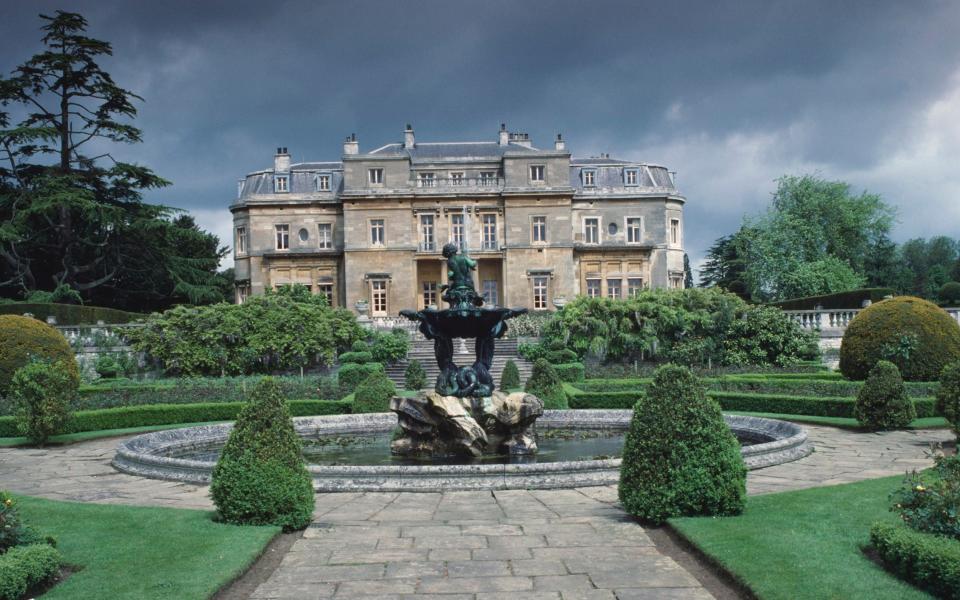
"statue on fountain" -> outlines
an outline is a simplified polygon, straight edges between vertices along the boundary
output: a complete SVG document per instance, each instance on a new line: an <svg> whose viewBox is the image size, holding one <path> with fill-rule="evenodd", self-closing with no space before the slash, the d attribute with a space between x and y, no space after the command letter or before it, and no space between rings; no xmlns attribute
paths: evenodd
<svg viewBox="0 0 960 600"><path fill-rule="evenodd" d="M495 391L492 373L495 340L507 333L506 319L525 313L526 309L483 308L483 299L475 290L472 274L478 263L459 250L457 245L450 243L443 246L442 253L447 260L448 283L442 286L442 299L452 307L445 310L401 310L401 315L419 323L419 331L428 339L434 340L434 352L440 372L433 391L422 391L414 398L394 397L390 409L397 413L402 434L391 446L394 454L438 457L453 454L479 455L490 452L522 455L536 452L536 442L529 429L543 411L542 402L535 396L521 392L510 394ZM453 340L458 338L475 338L475 362L468 367L455 365Z"/></svg>

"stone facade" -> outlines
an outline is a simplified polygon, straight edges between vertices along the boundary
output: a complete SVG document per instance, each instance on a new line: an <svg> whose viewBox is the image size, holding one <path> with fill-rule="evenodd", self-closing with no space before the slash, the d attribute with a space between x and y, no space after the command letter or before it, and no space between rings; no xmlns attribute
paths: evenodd
<svg viewBox="0 0 960 600"><path fill-rule="evenodd" d="M239 182L237 200L232 203L237 301L280 285L298 283L328 296L334 305L355 308L365 302L372 317L394 316L402 309L440 305L440 285L446 281L440 248L449 241L461 244L477 262L476 287L492 305L551 310L564 299L582 294L621 298L642 287L683 287L683 207L685 202L666 167L610 158L572 159L559 135L552 149L536 149L526 134L509 132L502 126L496 142L418 143L409 125L402 143L392 143L362 154L355 136L347 137L340 162L291 163L287 148L278 148L273 168L251 173Z"/></svg>

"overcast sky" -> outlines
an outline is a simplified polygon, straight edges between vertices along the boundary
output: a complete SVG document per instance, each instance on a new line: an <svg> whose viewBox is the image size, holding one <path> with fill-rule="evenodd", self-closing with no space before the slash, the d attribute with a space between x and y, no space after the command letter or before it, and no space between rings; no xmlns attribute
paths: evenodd
<svg viewBox="0 0 960 600"><path fill-rule="evenodd" d="M546 148L560 131L574 156L610 155L669 166L686 198L686 246L696 265L715 238L735 231L743 216L765 208L779 175L815 172L881 195L900 210L894 239L960 234L960 2L799 1L671 2L454 1L226 2L4 1L0 10L0 72L7 73L40 49L39 13L62 9L82 13L91 24L87 34L113 43L115 58L103 62L118 83L144 97L136 123L144 132L145 143L118 150L114 155L147 165L175 185L148 195L148 200L189 209L202 225L229 243L236 180L249 171L270 167L276 146L287 146L296 161L339 159L344 136L356 131L362 152L401 138L404 125L411 122L422 141L494 140L500 121Z"/></svg>

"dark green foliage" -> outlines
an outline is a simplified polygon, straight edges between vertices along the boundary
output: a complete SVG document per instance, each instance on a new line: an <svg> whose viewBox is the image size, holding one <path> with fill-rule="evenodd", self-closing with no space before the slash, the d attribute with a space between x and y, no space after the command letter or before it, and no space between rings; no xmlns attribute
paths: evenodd
<svg viewBox="0 0 960 600"><path fill-rule="evenodd" d="M863 382L843 380L799 379L780 376L760 377L745 375L726 375L707 379L709 390L739 392L737 391L806 396L827 396L831 397L848 396L855 397L863 387ZM932 382L907 382L905 387L909 395L915 398L933 396L936 392L938 385Z"/></svg>
<svg viewBox="0 0 960 600"><path fill-rule="evenodd" d="M584 380L585 376L585 368L582 362L572 362L570 363L565 363L555 364L551 363L561 381L568 382L579 382Z"/></svg>
<svg viewBox="0 0 960 600"><path fill-rule="evenodd" d="M235 420L244 404L240 402L218 402L216 403L165 404L141 405L74 412L64 429L63 433L73 433L172 424ZM292 400L288 402L290 411L293 416L308 416L342 414L348 414L352 411L350 402L321 400ZM5 416L0 418L0 437L15 437L19 436L14 417Z"/></svg>
<svg viewBox="0 0 960 600"><path fill-rule="evenodd" d="M773 303L771 305L784 310L812 310L819 306L823 309L858 309L863 307L863 303L868 300L872 303L882 301L885 297L894 295L894 289L880 287L882 288L865 288L830 294L791 299Z"/></svg>
<svg viewBox="0 0 960 600"><path fill-rule="evenodd" d="M349 363L340 367L337 374L341 397L345 396L355 391L359 385L371 375L378 372L383 373L385 367L380 363L369 363L363 364Z"/></svg>
<svg viewBox="0 0 960 600"><path fill-rule="evenodd" d="M746 472L737 440L723 419L718 405L706 396L704 386L688 368L667 365L658 369L647 395L636 403L631 424L624 447L618 496L626 511L650 523L660 523L672 516L695 515L727 515L741 513L746 499Z"/></svg>
<svg viewBox="0 0 960 600"><path fill-rule="evenodd" d="M370 348L369 343L365 340L361 339L356 341L351 344L350 349L351 352L368 352Z"/></svg>
<svg viewBox="0 0 960 600"><path fill-rule="evenodd" d="M416 360L412 360L406 367L404 374L405 389L413 391L424 389L427 385L427 379L426 374L420 362Z"/></svg>
<svg viewBox="0 0 960 600"><path fill-rule="evenodd" d="M306 528L310 521L315 501L312 481L301 456L302 444L294 429L288 408L279 386L271 378L264 378L254 389L239 415L212 474L210 492L222 520L229 523L257 525L278 525L288 531Z"/></svg>
<svg viewBox="0 0 960 600"><path fill-rule="evenodd" d="M898 512L905 523L918 531L945 536L960 541L960 457L954 456L936 456L934 468L921 474L914 470L906 476L903 486L892 495L893 506L891 510Z"/></svg>
<svg viewBox="0 0 960 600"><path fill-rule="evenodd" d="M367 351L361 352L352 351L343 353L338 357L339 363L344 364L352 363L359 364L363 364L373 362L373 357L372 353Z"/></svg>
<svg viewBox="0 0 960 600"><path fill-rule="evenodd" d="M70 418L71 407L77 394L77 382L57 363L46 360L34 360L16 371L9 389L9 393L16 417L18 432L34 443L43 444L51 436L63 432Z"/></svg>
<svg viewBox="0 0 960 600"><path fill-rule="evenodd" d="M879 522L872 526L870 532L871 543L887 568L899 576L938 597L954 600L960 599L960 541L944 537L916 531L902 524L894 524Z"/></svg>
<svg viewBox="0 0 960 600"><path fill-rule="evenodd" d="M30 313L37 319L45 322L49 316L55 317L57 325L94 325L101 321L107 324L125 324L145 316L143 315L105 307L52 303L35 303L17 302L8 304L0 304L0 314L12 314L21 315L25 313Z"/></svg>
<svg viewBox="0 0 960 600"><path fill-rule="evenodd" d="M548 351L545 345L538 343L532 343L525 342L518 344L518 355L529 361L534 362L538 359L545 358Z"/></svg>
<svg viewBox="0 0 960 600"><path fill-rule="evenodd" d="M363 413L374 413L389 412L390 399L397 393L395 385L381 370L373 373L359 385L354 393L352 412L356 414Z"/></svg>
<svg viewBox="0 0 960 600"><path fill-rule="evenodd" d="M643 390L629 391L593 392L580 391L569 394L569 407L572 409L628 409L633 408L637 401L643 397Z"/></svg>
<svg viewBox="0 0 960 600"><path fill-rule="evenodd" d="M953 362L945 367L940 378L940 386L936 393L937 405L937 412L942 415L952 424L955 433L960 439L960 362Z"/></svg>
<svg viewBox="0 0 960 600"><path fill-rule="evenodd" d="M960 304L960 282L951 281L940 287L937 295L940 302L944 306L954 307Z"/></svg>
<svg viewBox="0 0 960 600"><path fill-rule="evenodd" d="M114 379L121 373L122 369L118 361L113 357L109 355L103 355L98 358L94 368L99 376L104 379Z"/></svg>
<svg viewBox="0 0 960 600"><path fill-rule="evenodd" d="M13 547L5 553L0 555L0 600L19 600L30 589L54 576L59 570L62 559L59 551L51 545L40 543Z"/></svg>
<svg viewBox="0 0 960 600"><path fill-rule="evenodd" d="M648 378L624 378L622 379L587 379L581 382L576 382L576 388L583 391L596 392L641 391L645 389L651 383L652 379Z"/></svg>
<svg viewBox="0 0 960 600"><path fill-rule="evenodd" d="M840 354L840 371L850 379L863 380L878 361L887 359L897 365L906 381L933 381L938 377L946 364L960 360L960 326L946 311L927 301L912 297L898 297L873 304L860 312L850 323L844 333Z"/></svg>
<svg viewBox="0 0 960 600"><path fill-rule="evenodd" d="M509 360L505 363L500 380L500 390L506 392L520 387L521 383L519 370L516 364L513 360Z"/></svg>
<svg viewBox="0 0 960 600"><path fill-rule="evenodd" d="M37 543L44 541L35 529L25 524L20 516L16 501L6 492L0 490L0 556L11 547Z"/></svg>
<svg viewBox="0 0 960 600"><path fill-rule="evenodd" d="M854 411L854 416L861 425L869 429L881 430L905 427L917 417L913 403L907 394L898 369L892 362L880 360L871 371L863 387L857 395Z"/></svg>
<svg viewBox="0 0 960 600"><path fill-rule="evenodd" d="M73 382L74 390L81 380L73 352L64 336L52 327L33 318L13 315L0 315L0 397L5 395L16 370L24 366L34 359L47 359L57 362Z"/></svg>
<svg viewBox="0 0 960 600"><path fill-rule="evenodd" d="M709 391L708 395L719 403L723 410L729 411L759 412L831 417L855 418L856 400L848 397L798 396L741 392L729 392ZM933 398L918 398L913 401L918 418L935 417L935 407Z"/></svg>
<svg viewBox="0 0 960 600"><path fill-rule="evenodd" d="M722 290L730 292L742 297L746 297L746 287L743 281L745 266L744 258L735 235L718 238L708 251L703 266L700 270L700 287L716 287Z"/></svg>
<svg viewBox="0 0 960 600"><path fill-rule="evenodd" d="M409 335L405 329L397 328L388 333L379 332L375 333L370 347L370 351L374 361L387 364L396 362L406 358L410 346Z"/></svg>
<svg viewBox="0 0 960 600"><path fill-rule="evenodd" d="M816 332L806 332L796 322L785 315L781 310L767 307L757 307L746 312L743 318L732 322L723 342L723 347L726 365L770 365L785 366L805 360L819 359L818 338Z"/></svg>
<svg viewBox="0 0 960 600"><path fill-rule="evenodd" d="M525 384L524 391L534 395L541 399L545 409L564 409L568 408L566 395L561 379L555 370L546 360L541 358L534 363L531 375Z"/></svg>

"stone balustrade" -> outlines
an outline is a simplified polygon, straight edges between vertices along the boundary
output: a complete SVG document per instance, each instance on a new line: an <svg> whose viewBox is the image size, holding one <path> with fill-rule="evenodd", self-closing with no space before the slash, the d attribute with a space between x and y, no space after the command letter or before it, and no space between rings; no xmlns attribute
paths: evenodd
<svg viewBox="0 0 960 600"><path fill-rule="evenodd" d="M799 324L803 329L820 332L822 336L841 336L847 326L862 309L823 309L819 310L785 310L784 312ZM952 318L960 322L960 308L944 308Z"/></svg>

